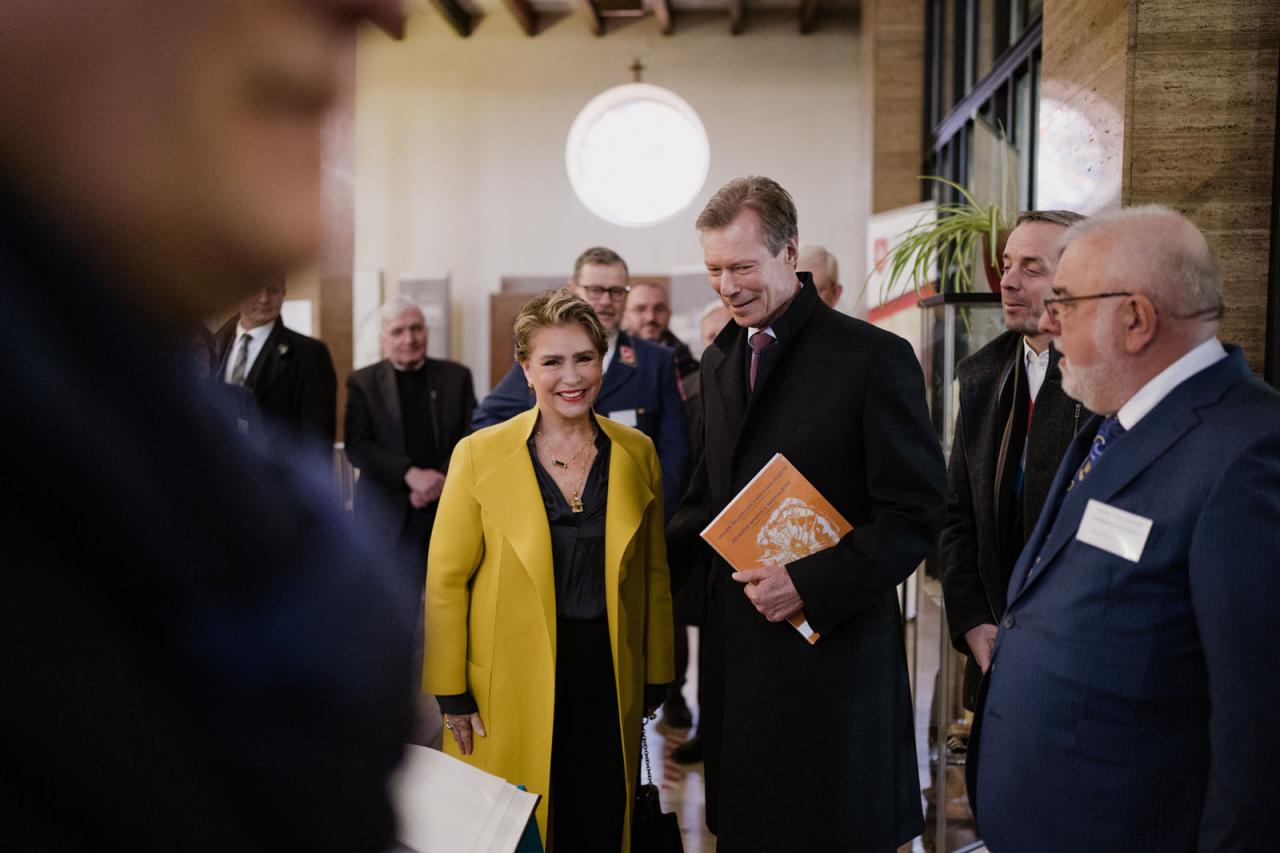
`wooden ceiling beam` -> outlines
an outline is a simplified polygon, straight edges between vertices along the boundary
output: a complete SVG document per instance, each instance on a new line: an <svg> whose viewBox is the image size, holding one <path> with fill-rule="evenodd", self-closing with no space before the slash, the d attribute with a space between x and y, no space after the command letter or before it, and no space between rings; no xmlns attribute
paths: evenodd
<svg viewBox="0 0 1280 853"><path fill-rule="evenodd" d="M801 0L798 10L798 18L799 32L802 34L808 34L812 32L817 28L819 5L820 0Z"/></svg>
<svg viewBox="0 0 1280 853"><path fill-rule="evenodd" d="M745 24L745 0L729 0L728 8L728 12L730 27L730 33L737 36L743 32Z"/></svg>
<svg viewBox="0 0 1280 853"><path fill-rule="evenodd" d="M669 0L654 0L652 5L654 16L658 23L660 31L663 35L670 35L674 31L672 10L670 5Z"/></svg>
<svg viewBox="0 0 1280 853"><path fill-rule="evenodd" d="M461 37L466 38L470 36L474 28L475 21L473 15L456 0L430 0L435 8Z"/></svg>
<svg viewBox="0 0 1280 853"><path fill-rule="evenodd" d="M534 37L538 33L539 16L528 0L503 0L506 6L528 37Z"/></svg>
<svg viewBox="0 0 1280 853"><path fill-rule="evenodd" d="M579 0L579 4L582 8L590 30L595 36L603 36L605 33L604 22L598 6L594 0Z"/></svg>

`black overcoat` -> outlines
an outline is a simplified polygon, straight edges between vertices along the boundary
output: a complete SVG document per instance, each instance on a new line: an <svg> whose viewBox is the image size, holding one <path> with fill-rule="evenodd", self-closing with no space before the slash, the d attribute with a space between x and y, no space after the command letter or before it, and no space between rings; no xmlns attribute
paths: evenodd
<svg viewBox="0 0 1280 853"><path fill-rule="evenodd" d="M1092 414L1063 392L1057 351L1051 351L1049 367L1032 411L1021 492L1016 497L1002 493L1010 490L1000 464L1013 464L1021 451L1015 449L1001 453L1002 444L1007 442L1012 418L1024 416L1010 400L1022 379L1022 334L1007 331L958 364L959 410L949 463L947 515L941 538L942 575L948 626L956 649L969 655L965 632L983 623L997 624L1005 609L1008 580L1018 554L1034 528L1059 465L1078 428ZM971 657L965 675L966 704L971 708L979 677ZM1009 504L1016 499L1021 505L1019 513L1013 515ZM1004 535L1012 536L1011 549L1001 547Z"/></svg>
<svg viewBox="0 0 1280 853"><path fill-rule="evenodd" d="M703 355L704 450L670 536L675 555L699 548L697 533L777 452L782 452L855 527L837 546L787 566L813 628L823 636L811 647L788 623L770 623L752 607L724 560L714 557L709 574L706 674L700 730L706 742L707 824L718 834L720 851L838 850L891 851L923 830L910 696L899 607L895 589L923 559L940 527L944 505L944 460L926 409L921 369L909 345L900 338L821 304L807 274L801 274L802 288L774 327L779 339L762 360L755 393L747 394L747 331L730 323Z"/></svg>
<svg viewBox="0 0 1280 853"><path fill-rule="evenodd" d="M404 421L394 367L386 359L353 372L348 378L344 428L345 450L352 465L361 471L354 495L354 513L382 544L392 544L410 525L420 529L425 550L437 504L416 511L409 502L409 491L402 478L411 463L405 444ZM430 409L423 418L431 427L441 472L445 472L456 442L470 433L471 418L476 404L471 373L465 366L443 359L428 359L423 367L430 392Z"/></svg>

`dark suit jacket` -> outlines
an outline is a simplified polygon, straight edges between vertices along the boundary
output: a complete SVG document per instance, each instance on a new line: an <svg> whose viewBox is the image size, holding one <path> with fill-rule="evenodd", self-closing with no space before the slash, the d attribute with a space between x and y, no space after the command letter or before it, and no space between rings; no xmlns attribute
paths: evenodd
<svg viewBox="0 0 1280 853"><path fill-rule="evenodd" d="M823 636L812 647L786 622L770 623L753 608L721 557L711 558L701 730L705 743L708 822L724 850L892 850L922 830L911 705L896 585L912 573L934 540L942 520L945 471L937 437L927 414L921 369L908 344L899 337L835 311L821 302L808 274L801 274L802 288L774 327L780 339L762 355L755 392L748 395L746 330L730 323L704 352L701 374L705 443L686 498L671 527L672 564L710 553L697 534L776 453L782 452L855 527L838 545L787 566L812 627Z"/></svg>
<svg viewBox="0 0 1280 853"><path fill-rule="evenodd" d="M984 837L993 851L1255 851L1274 848L1275 769L1280 765L1280 740L1274 734L1280 699L1280 621L1276 615L1280 586L1280 395L1251 375L1238 348L1230 347L1227 358L1184 381L1129 431L1115 439L1090 475L1068 492L1066 486L1085 457L1100 417L1086 424L1063 460L1043 512L1011 579L979 731L977 808ZM1151 528L1136 563L1076 539L1087 506L1096 501L1151 520Z"/></svg>
<svg viewBox="0 0 1280 853"><path fill-rule="evenodd" d="M632 425L648 435L655 445L662 469L664 514L669 520L678 504L689 460L688 439L681 394L676 377L673 352L669 349L619 332L617 352L611 362L594 405L595 412L608 416L611 412L634 411L636 422ZM475 410L472 426L477 429L504 421L530 408L535 402L520 366L516 364ZM626 347L634 354L631 363L621 355Z"/></svg>
<svg viewBox="0 0 1280 853"><path fill-rule="evenodd" d="M268 417L287 426L294 434L323 442L327 449L334 443L336 423L336 374L328 348L324 343L286 328L278 318L246 378L246 387L251 390L261 411ZM218 371L224 371L234 342L238 314L221 327L215 336ZM225 372L218 372L215 377L221 379Z"/></svg>
<svg viewBox="0 0 1280 853"><path fill-rule="evenodd" d="M1014 404L1019 388L1026 389L1022 334L1007 331L958 364L959 408L949 465L947 517L940 540L943 582L948 624L955 648L968 654L964 633L980 624L997 624L1004 610L1008 579L1017 556L1038 519L1047 492L1063 455L1079 427L1092 414L1063 393L1057 351L1051 351L1049 367L1033 408L1021 495L1014 497L1003 466L1017 466L1021 451L1027 392ZM976 688L978 670L971 658L965 684ZM965 691L971 707L972 689ZM1015 513L1013 501L1021 502Z"/></svg>
<svg viewBox="0 0 1280 853"><path fill-rule="evenodd" d="M0 845L8 850L250 851L318 850L381 851L391 846L395 824L385 788L412 725L410 657L413 619L400 584L337 506L329 470L307 471L286 447L264 456L236 436L234 420L217 400L229 389L196 378L184 335L156 327L120 295L137 289L101 281L58 239L35 232L19 206L0 191L0 397L7 405L0 423L0 479L9 498L0 519L0 667L5 683L0 715Z"/></svg>
<svg viewBox="0 0 1280 853"><path fill-rule="evenodd" d="M352 465L361 471L355 494L355 512L383 544L391 545L416 515L427 521L424 531L430 533L429 519L434 517L435 506L416 511L409 503L408 489L402 479L411 462L405 448L403 419L394 366L386 359L351 373L346 384L348 393L344 422L344 440L346 453ZM475 400L471 374L465 366L446 360L428 359L424 366L433 406L425 420L432 424L440 471L445 472L454 447L469 431Z"/></svg>

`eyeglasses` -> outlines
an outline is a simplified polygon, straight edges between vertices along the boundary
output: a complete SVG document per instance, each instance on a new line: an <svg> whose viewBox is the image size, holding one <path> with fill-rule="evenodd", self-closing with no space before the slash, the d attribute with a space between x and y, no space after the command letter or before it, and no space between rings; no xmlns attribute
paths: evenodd
<svg viewBox="0 0 1280 853"><path fill-rule="evenodd" d="M1061 317L1066 315L1074 303L1096 299L1122 297L1129 297L1135 295L1131 292L1125 291L1116 291L1080 296L1055 297L1044 299L1044 307L1054 322L1059 322Z"/></svg>
<svg viewBox="0 0 1280 853"><path fill-rule="evenodd" d="M628 286L622 286L606 287L595 285L582 286L583 292L592 299L599 299L607 294L610 299L614 301L621 301L626 297L631 288Z"/></svg>

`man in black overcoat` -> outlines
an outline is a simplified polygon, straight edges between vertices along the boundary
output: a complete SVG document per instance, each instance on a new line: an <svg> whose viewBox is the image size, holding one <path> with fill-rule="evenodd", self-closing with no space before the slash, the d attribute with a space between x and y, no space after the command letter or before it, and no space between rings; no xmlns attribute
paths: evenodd
<svg viewBox="0 0 1280 853"><path fill-rule="evenodd" d="M950 460L948 511L941 539L943 585L948 625L954 646L969 657L964 684L965 705L972 710L981 675L987 671L1000 617L1004 614L1009 575L1035 525L1060 462L1078 428L1092 414L1063 392L1057 352L1038 327L1046 297L1050 295L1058 256L1057 245L1068 227L1084 217L1068 211L1028 211L1020 215L1004 249L1001 295L1006 331L957 365L959 409Z"/></svg>
<svg viewBox="0 0 1280 853"><path fill-rule="evenodd" d="M798 236L794 204L785 190L767 177L733 180L714 196L697 220L710 282L733 318L703 354L704 449L671 532L672 563L702 548L697 534L776 453L782 453L855 527L836 546L795 562L736 574L720 557L713 558L708 578L707 650L701 728L706 750L707 820L723 852L795 850L890 851L922 832L922 820L909 686L896 588L920 563L940 527L944 505L944 461L927 414L921 370L907 341L826 307L807 274L796 275ZM801 609L821 638L812 646L784 620Z"/></svg>
<svg viewBox="0 0 1280 853"><path fill-rule="evenodd" d="M282 279L270 283L241 303L239 311L215 333L216 376L234 386L242 386L252 394L262 415L297 438L328 449L334 441L336 422L336 375L329 350L324 343L286 327L279 315L287 292Z"/></svg>
<svg viewBox="0 0 1280 853"><path fill-rule="evenodd" d="M430 535L448 463L457 442L468 433L476 402L470 370L454 361L427 358L428 332L422 311L410 300L402 297L389 302L382 309L381 341L385 359L352 373L348 379L344 434L347 457L360 472L354 499L355 514L382 545L394 554L420 593L423 584Z"/></svg>

